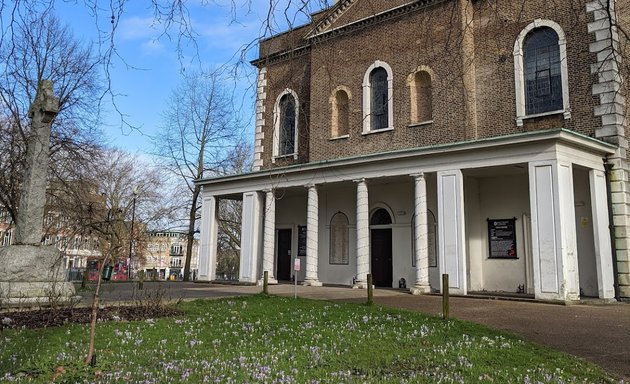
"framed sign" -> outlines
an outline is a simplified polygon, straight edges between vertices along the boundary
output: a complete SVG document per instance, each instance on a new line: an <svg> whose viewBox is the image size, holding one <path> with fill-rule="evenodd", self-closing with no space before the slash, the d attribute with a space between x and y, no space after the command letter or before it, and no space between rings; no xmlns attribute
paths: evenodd
<svg viewBox="0 0 630 384"><path fill-rule="evenodd" d="M307 246L306 247L307 233L307 227L305 226L298 226L298 255L296 256L306 256L306 252Z"/></svg>
<svg viewBox="0 0 630 384"><path fill-rule="evenodd" d="M488 219L488 240L489 258L496 258L517 259L516 236L515 226L516 218L512 218L510 219Z"/></svg>

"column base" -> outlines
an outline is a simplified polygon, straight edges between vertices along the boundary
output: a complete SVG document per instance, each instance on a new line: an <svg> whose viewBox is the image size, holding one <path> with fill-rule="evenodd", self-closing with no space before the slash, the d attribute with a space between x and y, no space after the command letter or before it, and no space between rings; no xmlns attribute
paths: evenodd
<svg viewBox="0 0 630 384"><path fill-rule="evenodd" d="M411 295L418 295L427 294L431 292L431 287L428 285L416 285L410 288Z"/></svg>
<svg viewBox="0 0 630 384"><path fill-rule="evenodd" d="M304 286L308 286L319 287L323 286L323 283L318 280L304 280L302 284Z"/></svg>
<svg viewBox="0 0 630 384"><path fill-rule="evenodd" d="M368 285L367 282L362 282L358 281L351 287L354 289L367 289Z"/></svg>
<svg viewBox="0 0 630 384"><path fill-rule="evenodd" d="M274 278L268 278L268 285L276 285L278 284L278 280ZM263 286L264 284L264 279L261 279L257 281L257 286Z"/></svg>

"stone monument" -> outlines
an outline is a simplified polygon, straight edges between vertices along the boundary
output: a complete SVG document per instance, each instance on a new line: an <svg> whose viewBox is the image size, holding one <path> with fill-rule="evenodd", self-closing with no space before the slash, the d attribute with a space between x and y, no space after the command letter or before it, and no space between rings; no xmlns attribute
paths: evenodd
<svg viewBox="0 0 630 384"><path fill-rule="evenodd" d="M16 225L15 244L0 249L0 308L20 306L53 305L70 302L75 296L74 285L66 280L66 271L63 265L62 255L55 246L42 246L44 209L46 202L46 192L51 126L59 110L59 101L53 94L53 83L49 80L43 80L39 85L36 97L29 110L29 117L31 121L31 130L27 145L26 164Z"/></svg>

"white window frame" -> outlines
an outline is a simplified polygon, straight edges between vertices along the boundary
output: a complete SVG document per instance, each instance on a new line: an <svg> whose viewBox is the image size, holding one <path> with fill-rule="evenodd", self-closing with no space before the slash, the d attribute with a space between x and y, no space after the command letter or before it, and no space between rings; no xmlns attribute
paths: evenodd
<svg viewBox="0 0 630 384"><path fill-rule="evenodd" d="M523 119L532 118L563 113L564 119L571 119L571 110L569 100L569 87L567 57L566 46L566 36L561 26L552 20L536 19L524 28L520 33L515 41L513 53L514 59L514 70L516 101L516 122L518 127L523 126ZM537 114L527 115L525 101L525 87L523 53L523 44L526 37L533 30L541 27L547 27L551 28L557 33L560 57L561 74L563 105L564 109Z"/></svg>
<svg viewBox="0 0 630 384"><path fill-rule="evenodd" d="M288 157L298 158L298 143L299 121L299 99L296 92L291 89L287 88L281 93L280 93L275 102L273 112L274 127L273 136L273 142L272 163L275 163L276 159ZM280 129L280 118L281 114L280 105L280 101L284 95L289 94L293 96L295 103L295 121L294 144L294 153L279 155Z"/></svg>
<svg viewBox="0 0 630 384"><path fill-rule="evenodd" d="M377 60L369 67L365 73L363 81L363 128L362 135L390 131L394 129L393 90L393 72L390 66L385 62ZM388 127L380 129L373 130L371 126L371 98L372 94L371 89L370 76L373 70L379 67L385 69L387 73L388 79Z"/></svg>

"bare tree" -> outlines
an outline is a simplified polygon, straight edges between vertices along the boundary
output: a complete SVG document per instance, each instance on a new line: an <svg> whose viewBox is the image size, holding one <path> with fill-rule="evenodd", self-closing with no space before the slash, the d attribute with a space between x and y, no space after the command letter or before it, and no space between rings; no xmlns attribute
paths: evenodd
<svg viewBox="0 0 630 384"><path fill-rule="evenodd" d="M96 128L98 117L96 106L99 89L99 78L97 74L98 60L92 55L90 46L84 46L76 40L67 26L62 25L50 11L42 15L26 14L15 14L11 38L0 45L0 60L3 70L0 74L0 140L0 206L6 209L15 222L17 212L28 136L31 128L28 117L29 108L35 97L38 85L43 79L51 80L55 86L54 91L60 102L59 113L53 123L51 136L50 157L50 175L67 179L99 149L100 133Z"/></svg>
<svg viewBox="0 0 630 384"><path fill-rule="evenodd" d="M164 117L164 125L156 143L156 154L160 156L165 167L184 182L188 190L187 219L187 242L184 272L184 280L188 281L190 277L190 265L195 227L198 216L200 187L194 184L194 180L209 176L222 174L233 155L235 149L239 147L241 126L233 112L231 101L216 74L195 73L184 77L182 83L172 92Z"/></svg>

